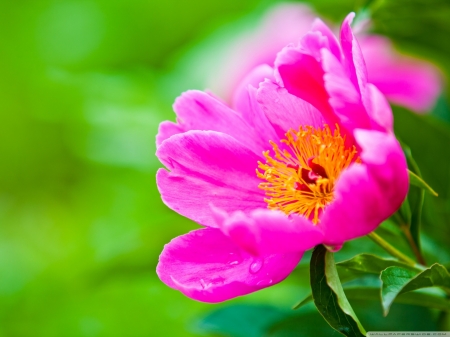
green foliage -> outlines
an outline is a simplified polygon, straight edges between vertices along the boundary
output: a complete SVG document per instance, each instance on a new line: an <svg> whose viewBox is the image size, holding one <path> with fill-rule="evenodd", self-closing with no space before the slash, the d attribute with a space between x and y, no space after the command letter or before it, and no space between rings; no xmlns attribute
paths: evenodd
<svg viewBox="0 0 450 337"><path fill-rule="evenodd" d="M361 254L356 256L351 259L341 262L337 264L338 268L346 270L372 274L379 274L385 269L389 267L394 266L400 267L417 271L421 270L412 267L404 263L391 259L384 259L374 255L368 254Z"/></svg>
<svg viewBox="0 0 450 337"><path fill-rule="evenodd" d="M355 314L345 295L337 272L333 255L323 245L319 245L314 250L311 260L310 272L312 295L314 302L318 310L331 327L338 331L345 336L365 336L365 331Z"/></svg>
<svg viewBox="0 0 450 337"><path fill-rule="evenodd" d="M411 291L423 288L432 287L444 287L450 292L450 275L445 267L439 264L434 264L429 268L419 273L413 270L402 267L390 267L381 272L380 278L383 281L381 294L384 313L386 316L392 303L398 295Z"/></svg>
<svg viewBox="0 0 450 337"><path fill-rule="evenodd" d="M430 193L435 196L439 196L438 195L422 178L411 171L409 169L408 172L411 186L412 185L418 187Z"/></svg>
<svg viewBox="0 0 450 337"><path fill-rule="evenodd" d="M411 292L409 293L403 293L398 295L395 299L395 303L399 303L425 307L448 311L450 310L450 304L448 300L444 297L437 296L432 294L415 292ZM381 298L380 287L351 287L349 288L345 288L345 292L348 299L353 300L351 301L358 300L380 302Z"/></svg>

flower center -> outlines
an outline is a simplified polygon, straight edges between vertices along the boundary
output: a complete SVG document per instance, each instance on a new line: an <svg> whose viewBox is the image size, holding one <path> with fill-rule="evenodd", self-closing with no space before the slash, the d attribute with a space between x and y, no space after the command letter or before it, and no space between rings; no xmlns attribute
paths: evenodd
<svg viewBox="0 0 450 337"><path fill-rule="evenodd" d="M333 200L334 185L341 172L353 162L360 162L359 156L355 158L357 151L355 146L345 147L345 137L341 136L338 124L333 133L327 124L322 128L314 128L310 126L300 127L298 132L291 129L286 133L286 139L281 140L283 150L272 141L270 142L276 155L271 156L267 150L262 153L266 159L266 164L259 162L258 166L262 171L256 170L257 176L266 181L259 184L259 188L265 190L267 198L263 199L268 203L268 209L278 209L287 214L297 213L305 216L315 224L319 223L319 217L324 208Z"/></svg>

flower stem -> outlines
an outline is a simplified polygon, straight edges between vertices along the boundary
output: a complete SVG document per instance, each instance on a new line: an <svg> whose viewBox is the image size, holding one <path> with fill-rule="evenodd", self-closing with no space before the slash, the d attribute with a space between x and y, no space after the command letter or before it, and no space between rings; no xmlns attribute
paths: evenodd
<svg viewBox="0 0 450 337"><path fill-rule="evenodd" d="M419 248L415 242L413 238L410 230L408 226L406 225L401 225L400 227L404 234L410 246L418 261L421 265L426 266L426 262L422 254L421 253Z"/></svg>
<svg viewBox="0 0 450 337"><path fill-rule="evenodd" d="M422 254L421 253L419 246L415 242L409 227L398 213L395 213L393 216L404 234L407 240L409 245L417 260L421 265L426 266L426 262Z"/></svg>
<svg viewBox="0 0 450 337"><path fill-rule="evenodd" d="M367 235L370 239L371 239L390 254L395 257L404 262L412 266L416 266L416 262L395 248L381 237L377 234L373 232Z"/></svg>

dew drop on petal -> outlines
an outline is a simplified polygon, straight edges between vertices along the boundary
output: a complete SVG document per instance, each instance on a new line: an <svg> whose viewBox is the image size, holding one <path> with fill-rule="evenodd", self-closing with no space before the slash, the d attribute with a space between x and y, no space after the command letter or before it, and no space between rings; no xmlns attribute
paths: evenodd
<svg viewBox="0 0 450 337"><path fill-rule="evenodd" d="M239 253L237 253L231 252L233 253L229 253L229 257L228 262L229 265L239 265L237 264L241 263L242 259Z"/></svg>
<svg viewBox="0 0 450 337"><path fill-rule="evenodd" d="M249 269L250 273L254 274L258 273L261 269L263 265L263 260L259 258L258 259L254 259L254 260L250 266L251 267Z"/></svg>
<svg viewBox="0 0 450 337"><path fill-rule="evenodd" d="M204 279L200 279L200 283L202 287L202 289L205 289L207 286L206 281L205 283Z"/></svg>

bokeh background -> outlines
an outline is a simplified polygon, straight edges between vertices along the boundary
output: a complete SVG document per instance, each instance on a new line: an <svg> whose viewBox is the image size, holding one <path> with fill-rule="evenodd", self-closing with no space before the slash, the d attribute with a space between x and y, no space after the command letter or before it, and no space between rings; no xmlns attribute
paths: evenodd
<svg viewBox="0 0 450 337"><path fill-rule="evenodd" d="M161 165L155 156L155 136L159 122L174 118L171 105L176 96L186 89L205 89L207 73L201 66L216 58L219 47L257 24L266 10L277 2L261 0L217 1L196 0L1 0L0 5L0 337L189 336L336 336L310 305L294 312L289 308L308 294L308 256L285 282L254 294L217 305L196 302L165 286L156 276L155 267L164 243L198 226L166 208L161 201L155 183L155 172ZM446 86L430 116L418 116L404 109L395 108L396 133L411 148L425 178L441 194L437 200L426 196L423 244L428 259L444 263L450 261L448 217L450 213L450 115L448 107L449 92ZM399 50L433 61L443 71L444 81L450 72L450 0L352 1L316 0L307 2L326 20L337 23L350 11L360 11L363 6L371 5L373 10L373 29L392 38ZM395 304L387 319L382 318L380 301L353 299L352 303L367 328L434 330L445 327L447 318L435 311L405 304ZM384 254L364 238L348 244L335 258L341 260L364 251ZM389 237L389 221L380 230Z"/></svg>

